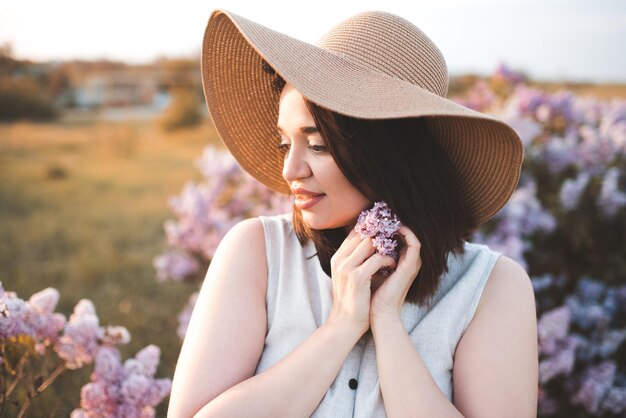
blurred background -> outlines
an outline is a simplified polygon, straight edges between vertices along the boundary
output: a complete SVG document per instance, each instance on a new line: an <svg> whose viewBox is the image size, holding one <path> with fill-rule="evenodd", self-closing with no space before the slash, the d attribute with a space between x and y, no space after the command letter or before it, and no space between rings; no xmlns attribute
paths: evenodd
<svg viewBox="0 0 626 418"><path fill-rule="evenodd" d="M100 4L67 0L53 2L0 0L0 281L5 291L0 311L10 318L9 298L27 299L47 287L58 289L60 299L47 310L63 314L68 325L58 324L59 336L71 336L72 311L82 298L92 300L99 326L118 325L127 328L131 340L111 342L100 336L96 344L118 346L122 362L152 343L161 350L155 377L171 379L195 294L221 236L235 223L247 217L288 211L290 203L249 178L225 152L207 114L200 78L200 44L211 10L223 8L313 44L328 28L360 10L387 10L411 20L440 47L450 72L449 98L474 109L500 117L510 123L524 140L527 159L517 193L499 215L477 232L475 239L519 260L528 271L536 291L541 345L540 416L621 416L626 413L625 324L626 285L626 177L626 4L622 1L447 0L416 3L400 1L291 2L213 1L205 2L111 1ZM61 367L44 391L35 393L24 384L29 378L45 382L65 360L56 337L32 333L27 356L17 349L16 333L4 335L0 363L5 369L0 396L3 412L14 417L27 403L30 416L66 416L81 405L81 388L92 379L95 355L85 360L84 367ZM167 398L156 409L157 416L165 415ZM82 408L90 408L89 394L82 393ZM36 297L25 305L35 310ZM37 356L52 358L38 363Z"/></svg>

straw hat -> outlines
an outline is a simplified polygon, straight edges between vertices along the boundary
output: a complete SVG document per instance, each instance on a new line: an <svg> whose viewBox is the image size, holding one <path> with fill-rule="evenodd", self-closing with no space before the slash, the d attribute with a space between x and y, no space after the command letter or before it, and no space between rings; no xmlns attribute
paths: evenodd
<svg viewBox="0 0 626 418"><path fill-rule="evenodd" d="M273 75L263 69L263 59L287 82L309 100L321 106L352 117L378 119L409 117L426 117L428 129L437 139L456 168L463 191L462 196L477 224L483 223L497 213L506 203L518 184L524 152L520 138L509 125L491 116L474 111L445 98L448 87L447 65L439 49L423 32L407 20L388 12L370 11L357 14L336 25L314 45L296 39L225 10L212 11L204 36L201 66L204 94L211 118L222 140L242 167L255 178L275 191L288 195L289 186L282 176L283 155L276 147L280 138L276 127L278 116L278 96L272 88Z"/></svg>

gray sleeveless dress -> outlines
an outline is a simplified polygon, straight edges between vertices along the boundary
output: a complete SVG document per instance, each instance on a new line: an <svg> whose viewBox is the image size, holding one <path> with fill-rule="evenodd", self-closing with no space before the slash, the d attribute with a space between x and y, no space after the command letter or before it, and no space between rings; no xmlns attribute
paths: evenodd
<svg viewBox="0 0 626 418"><path fill-rule="evenodd" d="M323 270L317 256L306 259L317 251L311 240L303 249L296 236L293 227L291 213L273 216L259 216L264 228L268 268L268 285L266 298L268 323L264 349L254 374L259 374L281 360L309 337L315 330L326 322L332 305L332 288L331 279ZM488 277L500 253L490 249L485 245L465 242L466 254L461 258L451 255L448 259L449 272L442 276L440 285L434 297L431 311L406 302L401 313L401 319L413 343L438 386L447 398L452 400L452 372L455 350L458 343L473 317ZM312 417L386 417L377 372L375 346L371 333L366 333L353 348L332 384L314 412Z"/></svg>

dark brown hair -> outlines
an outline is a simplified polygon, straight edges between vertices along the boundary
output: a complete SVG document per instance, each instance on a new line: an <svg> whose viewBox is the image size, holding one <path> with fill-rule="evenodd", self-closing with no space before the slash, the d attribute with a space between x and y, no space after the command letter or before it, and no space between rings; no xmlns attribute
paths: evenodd
<svg viewBox="0 0 626 418"><path fill-rule="evenodd" d="M460 197L458 176L436 139L430 133L424 119L418 118L374 119L363 119L347 116L324 108L304 98L305 102L323 139L336 163L349 182L371 201L385 201L403 224L412 230L420 241L422 266L407 295L406 301L421 305L431 305L433 296L438 287L441 275L448 271L447 258L450 253L460 256L464 254L464 241L469 238L477 226L472 224L468 211ZM301 211L294 205L293 212L294 229L302 246L310 239L314 242L322 268L331 277L330 259L346 237L342 228L319 230L309 229L303 221ZM279 95L285 83L275 72L273 86Z"/></svg>

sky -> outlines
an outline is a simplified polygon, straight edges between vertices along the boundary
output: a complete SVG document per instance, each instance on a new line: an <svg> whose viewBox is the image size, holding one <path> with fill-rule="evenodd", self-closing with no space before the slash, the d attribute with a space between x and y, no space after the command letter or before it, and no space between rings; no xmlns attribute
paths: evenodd
<svg viewBox="0 0 626 418"><path fill-rule="evenodd" d="M626 83L626 0L317 0L313 1L211 0L111 0L103 1L65 0L0 0L0 45L9 43L16 58L43 61L74 59L107 59L138 63L150 62L158 57L199 57L203 33L212 10L224 9L304 41L313 43L335 24L356 13L366 10L383 10L400 15L413 23L430 37L443 53L451 76L468 73L488 75L501 63L525 72L531 79L547 81L608 82Z"/></svg>

